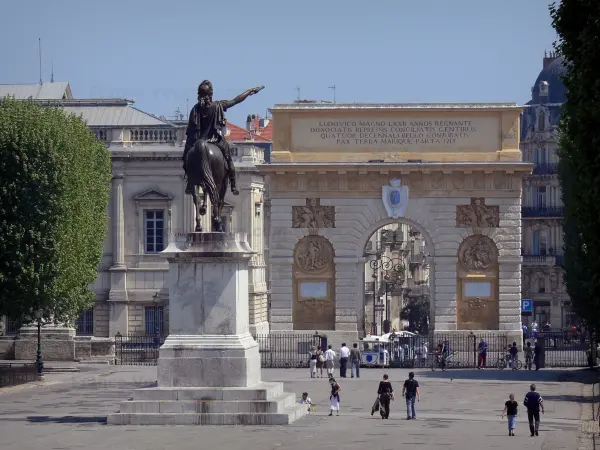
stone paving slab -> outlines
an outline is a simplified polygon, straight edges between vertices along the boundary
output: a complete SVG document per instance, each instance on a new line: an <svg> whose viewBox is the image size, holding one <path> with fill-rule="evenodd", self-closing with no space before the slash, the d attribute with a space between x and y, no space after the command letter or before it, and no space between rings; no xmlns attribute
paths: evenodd
<svg viewBox="0 0 600 450"><path fill-rule="evenodd" d="M317 404L317 411L289 426L253 427L196 427L126 426L109 428L104 424L106 414L117 411L119 403L132 397L133 389L154 385L156 378L156 367L110 367L93 374L82 374L44 388L10 393L0 396L0 449L5 450L105 449L134 450L220 448L228 449L267 450L284 448L288 450L323 449L398 449L404 447L424 450L442 448L451 450L500 448L558 450L591 449L580 437L582 405L590 407L583 396L586 385L576 381L581 378L579 372L550 371L530 372L458 370L445 372L415 371L422 388L422 400L418 405L418 421L405 421L401 401L393 402L391 419L384 420L370 414L378 383L384 371L380 369L362 370L360 379L341 379L341 416L327 417L329 387L326 379L309 379L306 370L263 370L264 381L283 381L286 391L300 394L306 390ZM500 414L509 392L514 392L520 402L532 381L545 398L546 413L542 418L541 435L530 439L524 413L519 414L516 437L507 436L506 420L501 420ZM399 391L408 371L391 368L388 372L395 390Z"/></svg>

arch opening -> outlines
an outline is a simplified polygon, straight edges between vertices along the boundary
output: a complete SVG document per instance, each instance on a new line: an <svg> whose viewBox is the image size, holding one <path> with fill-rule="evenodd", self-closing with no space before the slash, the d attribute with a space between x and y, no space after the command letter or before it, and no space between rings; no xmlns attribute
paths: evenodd
<svg viewBox="0 0 600 450"><path fill-rule="evenodd" d="M424 227L409 220L404 218L383 221L374 225L373 229L366 235L361 255L364 261L364 288L362 309L362 323L365 334L379 335L391 332L404 330L426 334L433 325L433 242Z"/></svg>

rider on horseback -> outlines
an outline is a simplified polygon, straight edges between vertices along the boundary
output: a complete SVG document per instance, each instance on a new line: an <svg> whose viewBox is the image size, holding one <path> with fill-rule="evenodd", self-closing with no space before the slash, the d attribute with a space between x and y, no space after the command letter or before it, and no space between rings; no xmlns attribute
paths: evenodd
<svg viewBox="0 0 600 450"><path fill-rule="evenodd" d="M240 195L236 185L236 180L235 171L229 147L224 135L224 129L226 125L226 121L224 113L228 109L245 100L249 96L255 94L263 88L259 87L250 89L238 96L233 100L221 101L213 101L212 97L213 93L212 83L206 79L200 85L198 89L198 103L191 109L186 135L186 143L183 155L183 167L187 177L186 156L190 149L200 140L214 144L220 148L227 163L227 169L231 186L231 190L234 195ZM187 185L185 193L192 194L192 187L188 177Z"/></svg>

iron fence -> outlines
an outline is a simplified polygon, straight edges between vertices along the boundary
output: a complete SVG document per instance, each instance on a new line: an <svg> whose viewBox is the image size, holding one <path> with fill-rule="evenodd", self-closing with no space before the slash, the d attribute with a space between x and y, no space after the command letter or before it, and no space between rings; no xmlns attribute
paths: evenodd
<svg viewBox="0 0 600 450"><path fill-rule="evenodd" d="M0 388L19 385L34 381L36 381L38 376L37 368L36 364L11 364L5 365L0 365Z"/></svg>
<svg viewBox="0 0 600 450"><path fill-rule="evenodd" d="M447 368L474 368L478 366L479 345L482 340L487 344L486 361L486 366L496 366L498 360L508 353L508 340L506 334L492 333L464 334L444 334L435 332L429 335L419 335L408 337L394 337L390 346L390 366L395 367L411 368L428 367L433 366L440 355L440 343L444 343L444 354Z"/></svg>
<svg viewBox="0 0 600 450"><path fill-rule="evenodd" d="M255 335L254 338L259 345L259 350L262 368L301 368L309 366L309 353L312 347L323 345L323 337L317 334L269 334L267 335Z"/></svg>
<svg viewBox="0 0 600 450"><path fill-rule="evenodd" d="M568 330L552 329L536 333L535 338L531 337L527 340L533 348L536 339L540 349L539 363L541 367L585 367L589 365L589 356L592 349L593 341L587 333L574 333Z"/></svg>
<svg viewBox="0 0 600 450"><path fill-rule="evenodd" d="M118 333L115 337L115 364L120 365L133 365L152 366L157 364L160 346L164 343L165 337L160 334L147 334L143 335L135 334L123 334Z"/></svg>

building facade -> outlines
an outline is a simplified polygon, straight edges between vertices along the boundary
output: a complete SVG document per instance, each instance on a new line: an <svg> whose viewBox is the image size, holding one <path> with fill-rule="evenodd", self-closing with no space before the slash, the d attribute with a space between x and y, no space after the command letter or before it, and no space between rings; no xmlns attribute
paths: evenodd
<svg viewBox="0 0 600 450"><path fill-rule="evenodd" d="M526 105L522 116L521 145L523 160L534 164L533 173L524 178L522 217L522 228L523 238L522 247L523 261L522 298L533 300L533 315L523 318L524 323L530 323L535 319L540 326L548 322L554 328L571 326L575 319L571 312L570 301L562 280L563 240L562 221L564 210L561 195L561 189L557 173L558 156L557 151L558 126L562 106L565 101L566 89L560 78L565 72L564 59L553 53L544 56L542 70L538 76L532 89L532 98Z"/></svg>
<svg viewBox="0 0 600 450"><path fill-rule="evenodd" d="M82 314L77 323L78 335L112 337L118 334L168 333L168 294L165 281L168 271L168 262L159 254L176 234L193 232L195 224L193 198L184 194L185 185L181 157L185 143L185 124L171 122L144 112L134 107L131 101L120 99L73 99L66 87L63 93L51 91L54 98L37 98L38 101L58 104L66 111L81 117L100 141L104 142L111 154L113 176L109 212L110 218L103 256L98 272L98 279L92 288L95 293L92 308ZM265 181L254 165L264 161L264 151L250 141L231 143L233 159L237 167L239 196L234 196L228 192L223 213L226 230L232 232L247 232L250 246L257 252L250 261L249 276L250 328L253 333L269 333L267 287L264 252L265 239L264 222ZM18 332L13 321L4 318L4 334L14 334ZM209 215L203 217L205 231L210 229ZM27 91L23 86L11 92ZM5 86L3 92L12 90Z"/></svg>

